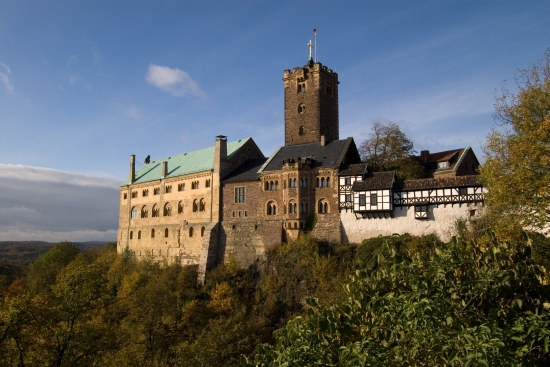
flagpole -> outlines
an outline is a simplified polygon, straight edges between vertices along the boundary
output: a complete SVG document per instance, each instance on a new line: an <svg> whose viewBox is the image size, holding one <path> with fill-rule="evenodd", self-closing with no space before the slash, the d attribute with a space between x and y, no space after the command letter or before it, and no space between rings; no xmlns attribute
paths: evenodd
<svg viewBox="0 0 550 367"><path fill-rule="evenodd" d="M315 55L314 53L315 57L315 62L317 62L317 54L316 39L316 29L314 29L314 41Z"/></svg>

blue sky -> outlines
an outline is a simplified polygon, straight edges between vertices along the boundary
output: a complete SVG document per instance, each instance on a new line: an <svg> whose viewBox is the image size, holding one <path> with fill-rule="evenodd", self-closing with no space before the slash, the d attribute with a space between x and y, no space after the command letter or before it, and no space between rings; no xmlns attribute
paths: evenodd
<svg viewBox="0 0 550 367"><path fill-rule="evenodd" d="M366 138L374 121L398 122L417 148L435 151L470 146L482 160L481 147L494 124L492 117L494 99L505 79L513 90L515 71L540 61L550 44L550 3L544 1L130 1L1 1L0 9L0 177L6 178L0 201L0 239L88 240L115 238L118 213L117 185L127 178L129 154L136 154L139 163L148 155L155 159L213 145L215 135L227 135L230 140L252 136L266 156L283 143L283 70L306 64L312 29L317 28L317 60L339 73L340 137L353 136L358 143ZM63 182L66 193L83 189L97 190L106 206L92 209L75 194L74 201L57 199L56 194L38 196ZM59 214L59 221L82 206L82 220L70 225L54 224L46 211L47 207Z"/></svg>

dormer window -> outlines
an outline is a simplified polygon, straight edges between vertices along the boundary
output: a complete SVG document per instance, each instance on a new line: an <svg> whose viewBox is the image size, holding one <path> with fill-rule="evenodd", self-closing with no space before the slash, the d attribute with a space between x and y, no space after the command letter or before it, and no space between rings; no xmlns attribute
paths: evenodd
<svg viewBox="0 0 550 367"><path fill-rule="evenodd" d="M438 168L448 168L449 166L449 162L447 161L443 162L438 162Z"/></svg>

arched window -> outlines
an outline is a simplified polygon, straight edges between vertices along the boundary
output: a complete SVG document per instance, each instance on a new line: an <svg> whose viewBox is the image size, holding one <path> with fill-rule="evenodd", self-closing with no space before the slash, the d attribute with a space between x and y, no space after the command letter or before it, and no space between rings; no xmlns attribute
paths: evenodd
<svg viewBox="0 0 550 367"><path fill-rule="evenodd" d="M273 201L269 201L267 205L267 215L276 215L276 205Z"/></svg>
<svg viewBox="0 0 550 367"><path fill-rule="evenodd" d="M165 228L164 232L164 236L165 238L168 237L169 233L169 232L168 228Z"/></svg>
<svg viewBox="0 0 550 367"><path fill-rule="evenodd" d="M277 190L278 188L278 183L277 179L274 183L274 189Z"/></svg>
<svg viewBox="0 0 550 367"><path fill-rule="evenodd" d="M306 105L305 107L305 103L304 105L303 103L299 105L298 108L298 113L301 114L305 113Z"/></svg>
<svg viewBox="0 0 550 367"><path fill-rule="evenodd" d="M138 240L142 239L141 238L141 231L138 231Z"/></svg>
<svg viewBox="0 0 550 367"><path fill-rule="evenodd" d="M190 227L189 230L189 237L193 237L193 227Z"/></svg>
<svg viewBox="0 0 550 367"><path fill-rule="evenodd" d="M201 237L203 237L205 232L205 228L204 225L201 229Z"/></svg>
<svg viewBox="0 0 550 367"><path fill-rule="evenodd" d="M296 213L297 204L293 202L290 202L288 205L288 209L289 213Z"/></svg>
<svg viewBox="0 0 550 367"><path fill-rule="evenodd" d="M162 215L167 216L171 216L171 207L170 203L166 203L164 207L164 214Z"/></svg>
<svg viewBox="0 0 550 367"><path fill-rule="evenodd" d="M152 209L152 217L159 217L159 209L157 205L155 204Z"/></svg>
<svg viewBox="0 0 550 367"><path fill-rule="evenodd" d="M305 135L305 127L303 126L302 125L299 129L299 135Z"/></svg>
<svg viewBox="0 0 550 367"><path fill-rule="evenodd" d="M269 183L267 180L265 183L265 190L269 190Z"/></svg>
<svg viewBox="0 0 550 367"><path fill-rule="evenodd" d="M297 229L298 227L298 226L297 222L294 222L294 229Z"/></svg>
<svg viewBox="0 0 550 367"><path fill-rule="evenodd" d="M321 183L320 178L318 178L316 179L317 183L317 187L321 187Z"/></svg>
<svg viewBox="0 0 550 367"><path fill-rule="evenodd" d="M321 179L321 187L325 187L326 185L325 179L323 176Z"/></svg>
<svg viewBox="0 0 550 367"><path fill-rule="evenodd" d="M146 206L143 206L141 210L141 218L147 218L148 216L148 210Z"/></svg>
<svg viewBox="0 0 550 367"><path fill-rule="evenodd" d="M323 213L321 214L328 213L329 209L328 202L324 199L323 199L319 201L318 206L318 213Z"/></svg>
<svg viewBox="0 0 550 367"><path fill-rule="evenodd" d="M181 200L178 204L178 214L182 214L183 212L183 203Z"/></svg>
<svg viewBox="0 0 550 367"><path fill-rule="evenodd" d="M155 229L151 229L151 238L155 238Z"/></svg>
<svg viewBox="0 0 550 367"><path fill-rule="evenodd" d="M198 203L196 199L193 202L193 212L197 212L198 210Z"/></svg>
<svg viewBox="0 0 550 367"><path fill-rule="evenodd" d="M327 177L326 180L326 187L330 187L330 177Z"/></svg>
<svg viewBox="0 0 550 367"><path fill-rule="evenodd" d="M136 207L133 207L131 211L131 218L133 219L138 218L138 211Z"/></svg>
<svg viewBox="0 0 550 367"><path fill-rule="evenodd" d="M308 203L304 202L300 204L300 212L303 213L307 213L308 211Z"/></svg>
<svg viewBox="0 0 550 367"><path fill-rule="evenodd" d="M205 211L205 203L204 199L200 199L199 206L199 211Z"/></svg>
<svg viewBox="0 0 550 367"><path fill-rule="evenodd" d="M133 231L130 231L130 236L129 234L131 240L132 238L133 240Z"/></svg>

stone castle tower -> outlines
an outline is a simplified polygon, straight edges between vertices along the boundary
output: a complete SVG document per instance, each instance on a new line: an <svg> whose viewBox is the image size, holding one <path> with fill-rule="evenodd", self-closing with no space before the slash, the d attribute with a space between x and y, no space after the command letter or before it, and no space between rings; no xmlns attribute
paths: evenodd
<svg viewBox="0 0 550 367"><path fill-rule="evenodd" d="M321 142L322 136L327 142L339 139L338 87L338 74L329 69L318 62L314 62L310 55L309 62L303 67L297 67L292 70L284 70L284 101L285 123L285 146L317 142Z"/></svg>

